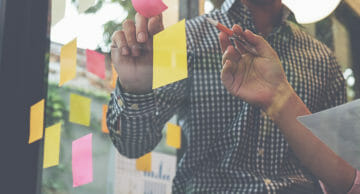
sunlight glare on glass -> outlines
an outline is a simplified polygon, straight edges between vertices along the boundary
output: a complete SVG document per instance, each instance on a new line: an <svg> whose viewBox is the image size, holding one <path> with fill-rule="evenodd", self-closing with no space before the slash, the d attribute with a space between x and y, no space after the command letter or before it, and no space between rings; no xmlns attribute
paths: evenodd
<svg viewBox="0 0 360 194"><path fill-rule="evenodd" d="M301 23L302 24L307 24L316 22L321 20L325 18L331 14L334 11L341 1L342 0L283 0L283 2L288 8L294 12L297 22Z"/></svg>

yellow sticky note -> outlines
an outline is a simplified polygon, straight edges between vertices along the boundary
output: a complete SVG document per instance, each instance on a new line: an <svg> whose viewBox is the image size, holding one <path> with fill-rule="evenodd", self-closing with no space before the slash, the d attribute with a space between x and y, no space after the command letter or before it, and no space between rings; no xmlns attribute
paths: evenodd
<svg viewBox="0 0 360 194"><path fill-rule="evenodd" d="M66 82L72 80L76 75L76 65L77 53L77 39L75 39L65 45L61 48L60 59L60 79L59 86L61 86Z"/></svg>
<svg viewBox="0 0 360 194"><path fill-rule="evenodd" d="M183 20L178 23L170 27L159 33L154 36L153 47L153 89L187 78L188 74L187 67L187 58L186 39L185 24L185 20Z"/></svg>
<svg viewBox="0 0 360 194"><path fill-rule="evenodd" d="M152 157L151 156L151 152L148 153L141 157L136 160L136 169L140 171L144 171L149 172L151 171L151 161Z"/></svg>
<svg viewBox="0 0 360 194"><path fill-rule="evenodd" d="M61 123L59 123L45 129L44 146L44 147L43 168L47 168L53 166L59 165L60 142L61 132Z"/></svg>
<svg viewBox="0 0 360 194"><path fill-rule="evenodd" d="M44 108L45 100L43 99L31 106L30 111L30 127L29 144L34 142L42 138L43 137L43 133L44 115Z"/></svg>
<svg viewBox="0 0 360 194"><path fill-rule="evenodd" d="M168 7L168 9L167 9L162 13L163 17L163 23L165 28L166 28L177 23L179 20L179 0L163 0L163 3L167 5Z"/></svg>
<svg viewBox="0 0 360 194"><path fill-rule="evenodd" d="M111 65L112 67L112 77L111 84L112 88L115 88L116 86L116 84L118 76L113 64Z"/></svg>
<svg viewBox="0 0 360 194"><path fill-rule="evenodd" d="M90 124L90 113L91 99L89 98L74 94L70 94L70 106L69 121L75 123L87 126L91 125Z"/></svg>
<svg viewBox="0 0 360 194"><path fill-rule="evenodd" d="M108 105L103 105L103 109L102 124L102 132L105 133L109 133L109 131L107 127L106 120L106 114L108 109Z"/></svg>
<svg viewBox="0 0 360 194"><path fill-rule="evenodd" d="M181 146L181 128L180 126L169 123L167 125L166 144L170 146L179 149Z"/></svg>

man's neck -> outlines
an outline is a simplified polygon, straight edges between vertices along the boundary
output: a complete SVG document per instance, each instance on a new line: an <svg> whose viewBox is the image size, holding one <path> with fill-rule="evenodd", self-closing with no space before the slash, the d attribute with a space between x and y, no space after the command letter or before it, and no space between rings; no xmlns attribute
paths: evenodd
<svg viewBox="0 0 360 194"><path fill-rule="evenodd" d="M282 5L281 0L274 0L274 2L266 5L258 5L251 3L251 0L242 0L242 1L250 10L252 14L255 26L258 32L259 32L263 35L266 36L271 33L273 27L280 23L280 22L282 15L281 8L282 10Z"/></svg>

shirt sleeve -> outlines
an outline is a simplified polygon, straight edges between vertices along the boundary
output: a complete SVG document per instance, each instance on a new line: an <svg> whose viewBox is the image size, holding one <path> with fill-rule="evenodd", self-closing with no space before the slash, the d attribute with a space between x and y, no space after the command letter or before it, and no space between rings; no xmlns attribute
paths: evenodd
<svg viewBox="0 0 360 194"><path fill-rule="evenodd" d="M153 150L162 138L161 132L165 124L183 104L186 97L186 80L177 82L143 95L136 95L124 92L118 82L115 91L111 95L111 99L109 103L109 108L107 114L107 123L111 140L120 153L130 158L137 158Z"/></svg>
<svg viewBox="0 0 360 194"><path fill-rule="evenodd" d="M323 96L321 109L326 109L346 103L347 99L346 91L345 80L341 71L340 67L337 62L335 56L334 57L332 53L330 56L327 75L328 75L326 85L325 92Z"/></svg>

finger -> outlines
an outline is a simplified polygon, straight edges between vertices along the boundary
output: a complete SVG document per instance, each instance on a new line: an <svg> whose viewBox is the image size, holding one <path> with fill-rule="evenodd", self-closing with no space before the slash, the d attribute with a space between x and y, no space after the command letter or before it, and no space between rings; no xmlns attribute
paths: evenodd
<svg viewBox="0 0 360 194"><path fill-rule="evenodd" d="M136 37L138 42L141 43L145 43L148 39L148 38L147 20L148 19L138 13L137 12L135 16L136 30Z"/></svg>
<svg viewBox="0 0 360 194"><path fill-rule="evenodd" d="M124 32L122 31L117 31L113 33L112 40L112 48L118 48L120 49L120 53L125 56L130 55L130 51L128 47Z"/></svg>
<svg viewBox="0 0 360 194"><path fill-rule="evenodd" d="M164 29L163 24L162 18L162 14L159 15L154 17L151 17L148 22L148 30L150 35L152 36L158 33Z"/></svg>
<svg viewBox="0 0 360 194"><path fill-rule="evenodd" d="M231 45L229 46L228 46L224 54L223 53L222 64L225 64L226 61L229 60L233 63L236 64L238 63L241 57L241 54L234 48L235 47Z"/></svg>
<svg viewBox="0 0 360 194"><path fill-rule="evenodd" d="M247 52L245 48L244 48L240 42L235 40L234 42L237 50L238 50L240 54L245 54ZM235 24L232 28L232 29L235 34L236 35L240 36L244 36L241 34L243 34L243 30L242 29L239 25Z"/></svg>
<svg viewBox="0 0 360 194"><path fill-rule="evenodd" d="M226 33L222 32L219 33L220 46L223 54L225 52L228 47L229 46L231 45L231 41L229 39L228 35Z"/></svg>
<svg viewBox="0 0 360 194"><path fill-rule="evenodd" d="M233 89L234 78L232 70L233 69L233 65L230 60L227 60L224 65L221 74L221 79L223 84L227 90L231 93Z"/></svg>
<svg viewBox="0 0 360 194"><path fill-rule="evenodd" d="M137 42L136 37L136 29L134 21L130 20L126 20L123 24L123 28L125 35L127 43L131 51L132 56L140 56L140 47Z"/></svg>
<svg viewBox="0 0 360 194"><path fill-rule="evenodd" d="M243 34L246 40L250 43L255 46L258 53L263 56L267 56L273 54L272 52L273 50L272 48L265 39L261 36L255 34L249 30L245 30Z"/></svg>

